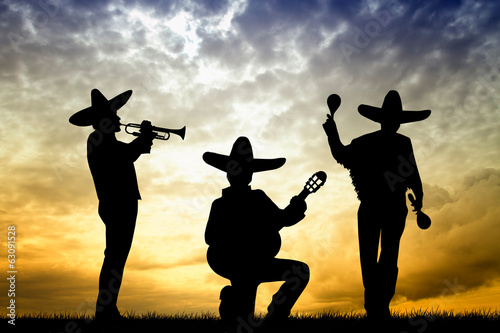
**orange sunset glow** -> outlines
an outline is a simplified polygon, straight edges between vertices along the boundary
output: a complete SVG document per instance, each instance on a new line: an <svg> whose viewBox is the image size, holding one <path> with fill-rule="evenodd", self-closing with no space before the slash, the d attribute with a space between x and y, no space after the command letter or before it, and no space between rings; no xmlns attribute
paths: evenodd
<svg viewBox="0 0 500 333"><path fill-rule="evenodd" d="M323 188L308 197L306 216L299 224L281 230L282 246L278 257L302 261L310 265L311 280L292 311L303 313L330 311L364 311L357 229L358 201L348 171L333 159L322 127L328 112L327 97L334 92L343 99L335 118L343 144L381 127L358 113L358 104L381 106L388 90L398 90L405 110L433 110L425 121L402 125L398 132L411 138L424 190L423 211L433 219L430 229L420 230L410 206L399 254L399 278L390 310L405 312L415 308L450 310L496 309L500 308L500 40L500 4L493 1L330 1L184 0L162 1L43 1L5 1L0 6L0 81L0 184L1 268L2 314L7 314L9 282L7 227L15 226L16 313L94 313L105 242L105 227L97 213L98 200L87 162L86 141L92 128L73 126L67 121L72 114L91 105L90 92L96 87L109 99L129 89L134 92L125 106L118 111L122 123L138 123L148 119L153 125L173 129L186 127L185 141L173 134L168 141L155 140L150 153L134 162L142 198L132 247L126 266L118 304L121 313L218 313L220 289L229 282L212 271L207 262L204 234L211 204L229 184L225 174L203 162L202 154L209 151L228 155L236 138L244 135L251 140L256 158L287 158L283 168L253 175L252 188L261 189L281 208L285 208L312 174L322 169L329 176ZM256 312L264 312L279 283L269 283L259 286ZM119 141L130 142L134 138L123 130L116 135Z"/></svg>

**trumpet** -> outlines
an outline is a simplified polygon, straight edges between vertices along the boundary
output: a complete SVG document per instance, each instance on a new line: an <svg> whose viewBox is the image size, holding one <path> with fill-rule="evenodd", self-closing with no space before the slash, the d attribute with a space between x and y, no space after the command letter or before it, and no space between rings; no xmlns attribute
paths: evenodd
<svg viewBox="0 0 500 333"><path fill-rule="evenodd" d="M180 129L171 129L152 126L152 131L153 131L155 135L155 139L163 140L167 140L171 137L170 136L171 133L175 134L179 136L184 140L186 128L186 126ZM129 128L135 128L140 129L142 125L133 123L128 123L130 124L120 124L121 126L125 126L125 129L126 133L136 136L140 134L139 132L135 132L129 131Z"/></svg>

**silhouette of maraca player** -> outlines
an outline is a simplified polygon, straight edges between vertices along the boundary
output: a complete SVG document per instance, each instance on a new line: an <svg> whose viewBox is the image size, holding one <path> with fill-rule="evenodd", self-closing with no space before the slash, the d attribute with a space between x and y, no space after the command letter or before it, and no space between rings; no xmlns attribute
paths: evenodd
<svg viewBox="0 0 500 333"><path fill-rule="evenodd" d="M151 124L145 120L141 125L141 134L129 144L121 142L116 139L115 133L120 131L120 118L116 113L128 100L133 92L129 90L109 100L98 90L94 88L91 92L92 106L82 110L71 116L69 120L73 125L82 126L93 126L94 130L88 137L87 146L87 158L99 201L98 212L106 227L106 243L105 256L99 278L99 291L96 306L95 318L97 322L111 322L122 318L119 313L116 304L122 280L124 268L132 243L140 196L135 169L133 164L141 154L149 153L154 135Z"/></svg>
<svg viewBox="0 0 500 333"><path fill-rule="evenodd" d="M253 173L276 169L285 164L285 158L269 159L254 159L251 143L246 137L239 137L235 142L229 156L208 152L203 155L204 162L226 173L230 186L222 190L222 196L212 203L204 239L208 245L207 259L210 266L217 274L231 281L231 285L223 288L220 295L221 302L219 310L222 319L230 326L247 323L253 320L257 287L262 282L285 281L269 305L266 320L271 323L280 322L288 317L293 306L308 283L309 277L309 268L305 263L293 260L275 258L281 247L280 229L286 226L291 226L303 219L306 208L305 200L294 196L285 210L278 208L263 190L252 190L250 184Z"/></svg>
<svg viewBox="0 0 500 333"><path fill-rule="evenodd" d="M412 204L415 211L421 211L423 195L422 185L409 137L396 133L401 124L423 120L430 116L431 110L417 111L403 111L400 97L397 91L388 91L381 108L364 105L359 105L358 110L361 115L381 124L381 130L354 139L349 145L343 146L333 116L340 104L340 97L332 94L327 100L331 112L323 126L327 135L332 154L336 161L348 169L360 203L358 214L358 230L360 258L365 296L364 306L369 318L381 319L390 318L389 303L394 295L398 273L398 256L400 241L405 225L407 210L405 194L408 189L412 190L415 196ZM380 256L378 254L380 242Z"/></svg>

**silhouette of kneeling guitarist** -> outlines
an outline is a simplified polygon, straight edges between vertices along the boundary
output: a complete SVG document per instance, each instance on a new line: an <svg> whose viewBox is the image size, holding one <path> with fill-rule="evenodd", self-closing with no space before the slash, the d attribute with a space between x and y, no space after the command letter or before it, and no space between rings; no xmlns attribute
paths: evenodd
<svg viewBox="0 0 500 333"><path fill-rule="evenodd" d="M405 194L408 189L412 190L416 198L414 205L415 210L421 210L423 196L422 185L412 148L411 140L407 137L397 133L400 124L424 120L430 115L431 110L417 111L403 111L400 97L397 91L391 90L386 96L381 108L364 105L358 107L359 114L381 124L381 130L354 139L349 145L344 146L341 142L333 116L340 103L340 98L336 95L330 95L328 102L331 112L323 126L327 135L332 154L336 161L348 169L360 201L358 213L358 228L359 246L363 283L365 290L365 307L368 317L382 319L390 317L389 304L394 295L398 273L398 256L400 241L405 225L405 220L408 212ZM380 257L378 254L380 241Z"/></svg>
<svg viewBox="0 0 500 333"><path fill-rule="evenodd" d="M207 259L210 266L217 274L231 281L231 285L223 288L220 295L221 302L219 310L222 319L229 325L236 325L253 320L257 287L262 282L285 281L269 305L266 320L271 323L277 323L287 318L294 304L308 283L309 277L309 267L304 263L293 260L275 258L281 247L280 229L286 226L292 226L304 218L306 202L294 196L285 210L278 208L263 190L252 190L250 184L253 173L276 169L285 163L285 158L269 159L254 159L250 141L245 137L240 137L235 142L229 156L208 152L203 155L204 162L226 173L230 186L222 190L222 196L213 201L205 233L205 239L208 246Z"/></svg>
<svg viewBox="0 0 500 333"><path fill-rule="evenodd" d="M149 153L154 135L151 124L145 120L141 125L141 134L129 144L118 141L114 134L120 131L120 118L116 113L128 100L133 91L127 91L115 97L108 101L99 90L93 89L91 93L92 106L78 112L69 118L69 122L78 126L93 126L94 130L88 137L87 146L87 158L99 201L98 212L106 227L106 243L105 256L99 279L99 291L97 300L95 317L96 321L110 322L122 318L119 313L116 304L122 280L124 268L132 243L140 197L134 163L142 153Z"/></svg>

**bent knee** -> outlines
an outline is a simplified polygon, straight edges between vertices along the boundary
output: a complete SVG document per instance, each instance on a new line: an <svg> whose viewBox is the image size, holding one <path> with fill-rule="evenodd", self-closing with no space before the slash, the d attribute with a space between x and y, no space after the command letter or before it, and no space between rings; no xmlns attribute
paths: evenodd
<svg viewBox="0 0 500 333"><path fill-rule="evenodd" d="M310 277L310 270L308 265L302 262L298 262L292 266L292 274L290 274L291 279L292 278L298 278L302 281L307 283L309 281Z"/></svg>
<svg viewBox="0 0 500 333"><path fill-rule="evenodd" d="M311 278L310 277L310 269L308 265L304 263L301 263L301 269L304 274L307 275L307 279Z"/></svg>

